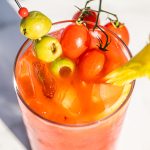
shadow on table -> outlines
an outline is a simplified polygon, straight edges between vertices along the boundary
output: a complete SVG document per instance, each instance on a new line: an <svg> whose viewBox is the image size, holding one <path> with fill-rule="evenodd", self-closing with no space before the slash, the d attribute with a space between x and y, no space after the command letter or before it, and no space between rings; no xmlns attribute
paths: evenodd
<svg viewBox="0 0 150 150"><path fill-rule="evenodd" d="M15 57L21 45L25 40L25 38L20 34L19 29L19 18L16 13L11 7L6 0L0 0L0 51L0 117L12 132L21 142L26 148L27 150L31 150L30 146L22 120L21 115L18 104L13 85L12 77L13 71L13 65Z"/></svg>

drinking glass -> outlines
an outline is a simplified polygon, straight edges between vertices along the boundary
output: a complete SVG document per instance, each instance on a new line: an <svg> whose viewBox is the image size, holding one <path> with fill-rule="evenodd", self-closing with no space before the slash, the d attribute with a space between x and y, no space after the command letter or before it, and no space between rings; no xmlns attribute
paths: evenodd
<svg viewBox="0 0 150 150"><path fill-rule="evenodd" d="M16 57L14 65L14 85L19 104L21 109L24 123L25 124L30 143L31 143L32 150L116 150L116 144L121 128L125 115L134 86L134 80L131 84L131 87L127 95L123 97L123 102L118 107L115 111L101 119L94 122L83 124L63 124L54 122L46 119L42 117L35 112L26 104L26 100L23 99L18 88L16 80L16 65L22 55L31 44L31 40L27 39L20 49ZM128 48L125 44L116 34L101 26L101 28L108 33L111 38L115 39L116 43L121 48L128 59L130 59L132 56ZM73 22L73 20L68 20L64 21L53 23L52 31L57 31L58 29L62 29Z"/></svg>

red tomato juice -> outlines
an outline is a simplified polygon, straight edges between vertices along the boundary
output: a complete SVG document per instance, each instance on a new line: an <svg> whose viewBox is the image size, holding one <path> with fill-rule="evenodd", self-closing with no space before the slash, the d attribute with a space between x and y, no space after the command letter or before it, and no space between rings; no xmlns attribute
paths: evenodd
<svg viewBox="0 0 150 150"><path fill-rule="evenodd" d="M46 63L41 61L34 56L33 45L27 41L23 46L21 51L24 49L23 55L17 57L15 69L15 76L17 88L17 95L22 112L24 121L30 141L33 150L109 150L115 150L116 142L118 137L128 104L133 85L127 87L119 87L108 84L101 80L106 74L127 62L130 56L130 54L127 48L113 33L109 33L114 39L108 48L115 50L115 52L110 51L106 52L106 58L107 62L103 69L103 73L98 76L91 82L87 82L81 79L77 69L76 70L73 76L63 79L57 79L49 70L50 63ZM58 30L57 32L53 32L52 36L55 36L59 41L63 30Z"/></svg>

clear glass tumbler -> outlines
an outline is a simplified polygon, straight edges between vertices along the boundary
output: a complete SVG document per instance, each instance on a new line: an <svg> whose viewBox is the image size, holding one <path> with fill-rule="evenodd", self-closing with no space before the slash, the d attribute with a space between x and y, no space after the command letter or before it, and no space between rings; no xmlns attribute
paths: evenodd
<svg viewBox="0 0 150 150"><path fill-rule="evenodd" d="M31 45L31 41L27 40L22 46L17 54L14 66L14 84L17 96L22 113L24 122L31 145L33 150L116 150L116 142L118 138L124 118L129 102L130 97L132 93L134 86L134 82L131 83L131 87L128 93L124 98L123 102L121 104L115 111L104 118L88 124L82 124L66 125L47 120L43 118L36 113L26 104L19 91L16 80L16 66L17 62L27 48ZM109 36L116 40L117 44L121 47L128 59L132 58L129 50L122 40L113 33L103 27L100 27L109 34ZM53 24L53 31L63 28L69 24L73 22L72 20L57 22Z"/></svg>

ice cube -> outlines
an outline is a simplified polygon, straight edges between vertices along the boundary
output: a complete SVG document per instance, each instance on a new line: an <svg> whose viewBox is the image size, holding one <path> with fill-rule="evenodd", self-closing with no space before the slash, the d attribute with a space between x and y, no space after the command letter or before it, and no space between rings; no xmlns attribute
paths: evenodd
<svg viewBox="0 0 150 150"><path fill-rule="evenodd" d="M81 106L79 98L78 98L76 90L71 86L69 87L68 88L65 92L65 94L61 102L62 106L66 109L73 113L74 114L79 114L81 111Z"/></svg>
<svg viewBox="0 0 150 150"><path fill-rule="evenodd" d="M105 84L100 84L100 96L104 102L106 107L109 107L116 102L121 95L123 88L124 87L119 87L114 85L108 84L107 84L103 83Z"/></svg>
<svg viewBox="0 0 150 150"><path fill-rule="evenodd" d="M28 63L23 59L24 60L20 60L20 63L19 66L20 64L19 68L20 66L19 75L20 77L29 76Z"/></svg>
<svg viewBox="0 0 150 150"><path fill-rule="evenodd" d="M17 77L18 75L18 85L20 90L23 97L25 96L26 98L30 98L34 97L35 93L34 90L34 86L30 77L29 71L30 69L28 61L25 59L21 59L23 60L19 60L21 61L19 62L17 70L18 74Z"/></svg>
<svg viewBox="0 0 150 150"><path fill-rule="evenodd" d="M92 90L91 97L91 101L90 106L91 112L95 113L99 113L105 110L105 106L103 101L100 95L100 84L94 84Z"/></svg>

